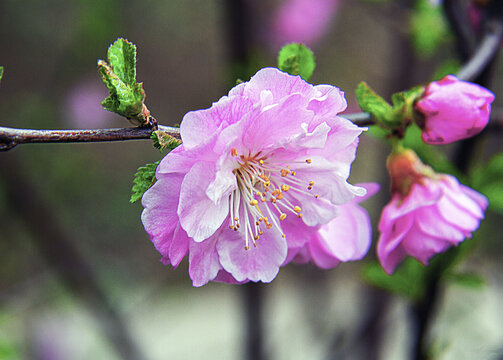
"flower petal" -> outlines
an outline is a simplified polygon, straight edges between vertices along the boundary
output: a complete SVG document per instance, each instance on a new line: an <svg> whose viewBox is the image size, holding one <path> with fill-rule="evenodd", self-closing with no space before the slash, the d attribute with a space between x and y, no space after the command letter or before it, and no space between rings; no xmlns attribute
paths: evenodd
<svg viewBox="0 0 503 360"><path fill-rule="evenodd" d="M141 218L144 227L155 247L164 257L168 257L174 230L175 230L179 220L176 210L178 206L178 195L180 191L183 176L179 174L170 174L161 176L153 186L144 193L141 201L144 208Z"/></svg>
<svg viewBox="0 0 503 360"><path fill-rule="evenodd" d="M245 245L242 236L235 236L239 232L229 231L223 231L216 246L220 257L220 262L225 270L229 272L238 281L243 281L248 280L256 282L260 281L265 282L270 282L275 278L281 265L285 259L287 254L286 240L282 238L278 231L270 230L265 233L257 242L257 247L252 247L248 250L245 250Z"/></svg>
<svg viewBox="0 0 503 360"><path fill-rule="evenodd" d="M209 238L204 241L200 242L191 241L189 247L189 273L190 277L193 281L193 286L197 287L202 286L214 279L222 268L219 262L218 254L216 248L216 244L218 240L218 235Z"/></svg>
<svg viewBox="0 0 503 360"><path fill-rule="evenodd" d="M221 199L216 203L207 196L206 191L215 174L214 165L208 162L198 162L192 167L183 180L180 192L180 202L178 208L178 214L182 228L186 231L189 237L193 238L195 242L200 242L210 237L222 224L229 212L229 206L228 199Z"/></svg>

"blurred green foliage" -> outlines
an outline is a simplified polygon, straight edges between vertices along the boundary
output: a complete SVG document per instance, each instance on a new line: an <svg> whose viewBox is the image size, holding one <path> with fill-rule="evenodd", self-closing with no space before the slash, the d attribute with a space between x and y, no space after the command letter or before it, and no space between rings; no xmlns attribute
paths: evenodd
<svg viewBox="0 0 503 360"><path fill-rule="evenodd" d="M489 198L489 208L503 214L503 152L501 152L496 155L486 164L476 167L471 173L471 185L476 189Z"/></svg>
<svg viewBox="0 0 503 360"><path fill-rule="evenodd" d="M428 0L416 0L415 7L411 17L411 31L412 41L416 54L421 57L426 58L431 57L435 52L449 37L448 27L442 11L442 7L434 5Z"/></svg>

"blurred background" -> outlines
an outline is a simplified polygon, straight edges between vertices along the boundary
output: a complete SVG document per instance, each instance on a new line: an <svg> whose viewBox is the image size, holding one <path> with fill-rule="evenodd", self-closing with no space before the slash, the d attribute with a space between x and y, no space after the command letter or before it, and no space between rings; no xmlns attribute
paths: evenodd
<svg viewBox="0 0 503 360"><path fill-rule="evenodd" d="M140 222L141 204L128 204L133 176L138 167L161 158L149 140L110 143L21 145L0 155L0 359L253 359L410 359L416 328L414 301L373 286L364 280L365 267L375 259L374 246L363 262L344 264L331 271L321 271L310 265L286 266L272 283L254 287L213 284L193 289L184 261L176 271L163 265ZM333 84L346 92L349 113L359 111L353 90L364 79L383 97L456 70L463 59L454 36L434 1L290 0L250 1L240 0L182 1L80 0L0 0L0 64L5 68L0 90L0 125L20 128L53 129L128 127L126 120L101 109L100 102L108 94L96 70L96 60L105 58L108 45L121 36L138 45L137 80L143 82L149 109L162 125L179 124L186 111L206 108L229 91L238 77L246 80L262 66L276 66L276 56L283 43L303 40L316 53L317 67L311 82ZM503 247L500 225L502 216L489 210L467 258L456 266L483 278L483 284L475 278L472 285L443 281L425 338L434 359L503 359ZM375 181L382 185L380 193L365 203L376 225L380 210L389 197L384 163L389 147L375 137L363 134L351 178L352 183ZM501 149L501 129L486 131L470 149L474 156L456 159L466 172ZM496 60L488 85L497 96L494 108L501 107L502 69ZM442 147L452 158L461 152L452 145ZM472 14L472 27L477 40L477 17ZM259 339L251 328L259 326ZM460 2L466 10L469 1Z"/></svg>

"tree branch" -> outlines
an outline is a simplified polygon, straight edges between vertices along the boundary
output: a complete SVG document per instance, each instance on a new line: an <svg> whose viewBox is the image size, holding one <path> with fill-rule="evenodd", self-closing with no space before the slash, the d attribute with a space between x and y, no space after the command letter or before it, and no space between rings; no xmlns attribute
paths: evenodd
<svg viewBox="0 0 503 360"><path fill-rule="evenodd" d="M149 139L154 129L145 127L127 128L105 129L66 130L40 130L20 129L5 127L0 127L0 151L7 151L20 144L31 143L56 143L95 142L119 141L145 139ZM159 125L157 129L161 130L174 137L180 140L180 128Z"/></svg>

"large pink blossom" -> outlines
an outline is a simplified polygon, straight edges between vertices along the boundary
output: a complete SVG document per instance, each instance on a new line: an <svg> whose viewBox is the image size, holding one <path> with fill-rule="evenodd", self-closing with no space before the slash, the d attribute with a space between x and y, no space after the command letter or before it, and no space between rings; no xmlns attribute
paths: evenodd
<svg viewBox="0 0 503 360"><path fill-rule="evenodd" d="M420 124L422 131L422 137L423 141L429 144L445 144L471 137L479 133L488 124L491 108L491 104L494 99L494 94L485 88L469 82L458 80L454 75L449 75L440 80L429 84L426 88L425 93L421 99L417 102L416 107L424 116L424 123Z"/></svg>
<svg viewBox="0 0 503 360"><path fill-rule="evenodd" d="M171 152L160 163L156 172L157 182L144 194L142 220L146 230L165 263L175 266L188 254L190 276L195 287L213 280L228 282L262 281L269 282L277 275L279 268L286 260L288 247L297 248L304 246L321 225L329 223L337 214L337 207L365 194L365 189L348 184L347 180L362 129L337 114L347 107L342 91L331 85L310 85L297 76L292 76L273 68L264 68L248 81L237 86L208 109L188 112L181 123L182 145Z"/></svg>
<svg viewBox="0 0 503 360"><path fill-rule="evenodd" d="M310 241L305 244L302 248L290 248L287 260L291 258L297 263L304 263L311 262L323 269L329 269L335 267L341 262L353 261L362 259L367 253L371 245L372 235L370 218L368 212L358 204L367 199L378 191L379 185L375 183L357 184L367 190L367 194L362 197L356 197L351 201L338 207L339 212L338 216L328 223L320 226L318 231L312 233Z"/></svg>
<svg viewBox="0 0 503 360"><path fill-rule="evenodd" d="M415 154L411 150L403 153L392 155L389 161L388 166L392 179L392 200L383 210L379 224L380 236L377 247L377 253L383 268L389 274L393 273L397 265L408 255L412 256L426 265L430 258L469 237L478 228L488 203L486 198L477 192L459 183L455 177L444 174L436 174L428 167L422 164Z"/></svg>

